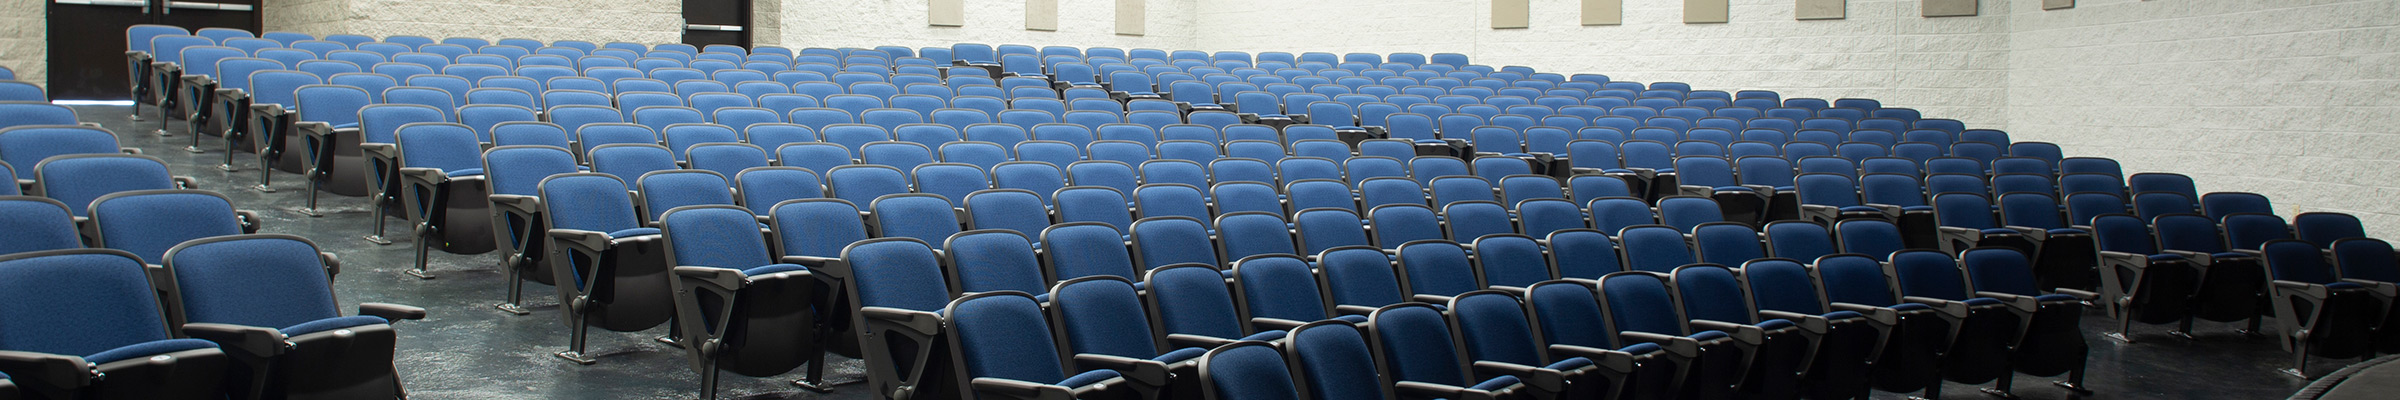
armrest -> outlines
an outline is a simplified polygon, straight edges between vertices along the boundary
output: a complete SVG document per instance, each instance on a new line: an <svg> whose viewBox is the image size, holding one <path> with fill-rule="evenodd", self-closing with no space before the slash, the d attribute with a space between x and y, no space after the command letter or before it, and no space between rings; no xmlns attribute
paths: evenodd
<svg viewBox="0 0 2400 400"><path fill-rule="evenodd" d="M245 90L237 88L218 88L213 93L214 97L221 101L238 101L250 98L249 94Z"/></svg>
<svg viewBox="0 0 2400 400"><path fill-rule="evenodd" d="M1899 317L1899 310L1883 307L1876 307L1850 303L1835 302L1831 303L1832 309L1839 311L1849 311L1858 313L1866 317L1872 322L1880 326L1891 326L1896 324Z"/></svg>
<svg viewBox="0 0 2400 400"><path fill-rule="evenodd" d="M422 320L427 316L427 312L424 308L406 305L389 303L361 303L359 307L359 314L383 318L389 321L412 320Z"/></svg>
<svg viewBox="0 0 2400 400"><path fill-rule="evenodd" d="M217 81L211 76L201 75L183 75L179 77L186 85L193 86L207 86L216 85Z"/></svg>
<svg viewBox="0 0 2400 400"><path fill-rule="evenodd" d="M1400 381L1394 383L1394 389L1405 398L1417 397L1426 398L1438 398L1458 400L1471 399L1488 399L1493 397L1490 393L1461 387L1414 381Z"/></svg>
<svg viewBox="0 0 2400 400"><path fill-rule="evenodd" d="M407 185L432 186L447 180L447 176L443 170L432 168L401 168L396 172Z"/></svg>
<svg viewBox="0 0 2400 400"><path fill-rule="evenodd" d="M2323 285L2292 281L2280 280L2275 280L2270 283L2282 295L2294 295L2307 298L2313 303L2321 303L2330 297L2330 289Z"/></svg>
<svg viewBox="0 0 2400 400"><path fill-rule="evenodd" d="M1237 342L1238 340L1179 333L1167 334L1166 339L1170 348L1192 347L1203 348L1215 348L1220 346Z"/></svg>
<svg viewBox="0 0 2400 400"><path fill-rule="evenodd" d="M2063 294L2075 297L2082 301L2092 301L2099 298L2100 294L2090 291L2076 289L2058 288L2051 291L2056 294Z"/></svg>
<svg viewBox="0 0 2400 400"><path fill-rule="evenodd" d="M1791 322L1807 335L1820 336L1830 331L1831 320L1823 316L1768 310L1760 310L1759 314L1761 318L1779 319Z"/></svg>
<svg viewBox="0 0 2400 400"><path fill-rule="evenodd" d="M505 213L528 216L538 213L540 204L540 198L535 196L495 194L487 196L491 205Z"/></svg>
<svg viewBox="0 0 2400 400"><path fill-rule="evenodd" d="M1150 387L1162 387L1168 384L1171 378L1168 366L1164 363L1151 360L1100 354L1079 353L1072 355L1076 370L1083 371L1104 369L1117 371L1131 381Z"/></svg>
<svg viewBox="0 0 2400 400"><path fill-rule="evenodd" d="M2044 229L2030 227L2009 225L2002 228L2016 231L2020 234L2037 241L2043 241L2048 239L2048 231Z"/></svg>
<svg viewBox="0 0 2400 400"><path fill-rule="evenodd" d="M2162 250L2160 254L2167 254L2178 255L2203 265L2212 264L2214 259L2214 255L2207 253L2178 250Z"/></svg>
<svg viewBox="0 0 2400 400"><path fill-rule="evenodd" d="M1335 305L1334 309L1337 315L1355 315L1362 316L1371 315L1376 308L1357 305Z"/></svg>
<svg viewBox="0 0 2400 400"><path fill-rule="evenodd" d="M608 234L602 232L559 228L553 228L547 231L548 235L556 244L568 246L574 250L589 253L596 253L606 249L611 238Z"/></svg>
<svg viewBox="0 0 2400 400"><path fill-rule="evenodd" d="M1279 330L1284 331L1289 331L1309 322L1267 317L1255 317L1250 320L1252 326L1261 331Z"/></svg>
<svg viewBox="0 0 2400 400"><path fill-rule="evenodd" d="M245 210L235 210L236 218L238 222L245 234L256 233L260 228L262 220L255 211Z"/></svg>
<svg viewBox="0 0 2400 400"><path fill-rule="evenodd" d="M2390 299L2400 294L2400 285L2396 285L2395 283L2360 279L2343 279L2340 281L2351 283L2358 284L2367 288L2373 296L2386 299Z"/></svg>
<svg viewBox="0 0 2400 400"><path fill-rule="evenodd" d="M743 287L746 276L739 270L727 268L687 266L678 266L671 269L675 276L685 283L703 284L722 291L731 292L736 291Z"/></svg>
<svg viewBox="0 0 2400 400"><path fill-rule="evenodd" d="M881 321L900 326L923 336L939 335L943 319L940 315L928 312L885 307L863 307L858 310L858 315L867 320L874 321Z"/></svg>
<svg viewBox="0 0 2400 400"><path fill-rule="evenodd" d="M45 385L69 389L86 387L99 378L99 373L96 366L77 356L18 351L0 351L0 371L8 374L12 380L41 382Z"/></svg>
<svg viewBox="0 0 2400 400"><path fill-rule="evenodd" d="M1997 292L1991 292L1977 291L1974 296L2000 300L2011 309L2021 314L2029 314L2039 310L2039 302L2035 296L2028 296Z"/></svg>
<svg viewBox="0 0 2400 400"><path fill-rule="evenodd" d="M398 156L396 145L389 143L362 143L360 146L362 154L369 158L387 160L396 160Z"/></svg>
<svg viewBox="0 0 2400 400"><path fill-rule="evenodd" d="M821 275L827 275L831 278L839 279L848 277L848 269L845 264L841 264L839 258L791 255L779 257L779 262L804 266L816 271Z"/></svg>
<svg viewBox="0 0 2400 400"><path fill-rule="evenodd" d="M282 354L291 348L292 344L286 341L287 337L278 330L271 328L213 323L187 323L180 328L185 336L211 341L230 350L238 350L259 358L267 358Z"/></svg>
<svg viewBox="0 0 2400 400"><path fill-rule="evenodd" d="M1757 326L1710 320L1693 319L1687 323L1698 330L1714 330L1727 333L1738 342L1750 346L1763 345L1765 338L1765 333L1763 329Z"/></svg>
<svg viewBox="0 0 2400 400"><path fill-rule="evenodd" d="M329 280L338 275L341 271L342 264L338 256L330 252L320 252L319 255L320 260L326 267Z"/></svg>
<svg viewBox="0 0 2400 400"><path fill-rule="evenodd" d="M2114 268L2122 268L2134 270L2141 270L2148 268L2148 259L2146 255L2132 253L2109 251L2098 251L2098 258L2102 265Z"/></svg>
<svg viewBox="0 0 2400 400"><path fill-rule="evenodd" d="M1666 349L1671 356L1686 359L1697 357L1700 351L1698 341L1692 338L1680 336L1674 336L1644 332L1632 332L1619 332L1619 339L1626 342L1636 342L1657 344Z"/></svg>
<svg viewBox="0 0 2400 400"><path fill-rule="evenodd" d="M1554 358L1582 357L1592 361L1598 366L1621 374L1632 372L1636 366L1635 360L1638 356L1622 351L1561 344L1555 344L1548 347Z"/></svg>
<svg viewBox="0 0 2400 400"><path fill-rule="evenodd" d="M290 114L292 112L279 104L252 104L251 111L256 115L262 117L279 117Z"/></svg>
<svg viewBox="0 0 2400 400"><path fill-rule="evenodd" d="M1448 304L1452 296L1446 296L1426 294L1417 294L1410 297L1411 301L1428 303L1429 304Z"/></svg>
<svg viewBox="0 0 2400 400"><path fill-rule="evenodd" d="M1073 399L1073 394L1064 388L1059 386L1000 378L983 377L971 379L970 384L974 393L1005 396L1009 398L1035 400L1069 400Z"/></svg>
<svg viewBox="0 0 2400 400"><path fill-rule="evenodd" d="M1503 375L1516 377L1528 386L1545 393L1560 393L1564 391L1566 382L1564 374L1560 371L1537 367L1491 361L1476 361L1472 363L1472 368L1479 377L1486 379Z"/></svg>
<svg viewBox="0 0 2400 400"><path fill-rule="evenodd" d="M1941 314L1954 320L1963 319L1969 315L1970 309L1964 302L1923 297L1905 296L1903 301L1933 306Z"/></svg>

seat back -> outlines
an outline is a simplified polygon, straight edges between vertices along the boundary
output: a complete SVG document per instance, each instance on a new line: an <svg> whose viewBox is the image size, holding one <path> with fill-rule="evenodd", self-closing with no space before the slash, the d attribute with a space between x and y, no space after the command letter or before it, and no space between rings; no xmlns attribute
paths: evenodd
<svg viewBox="0 0 2400 400"><path fill-rule="evenodd" d="M1848 303L1880 307L1887 307L1898 303L1900 296L1890 277L1886 274L1882 263L1871 257L1855 254L1838 254L1817 259L1814 267L1818 284L1822 284L1826 302Z"/></svg>
<svg viewBox="0 0 2400 400"><path fill-rule="evenodd" d="M1382 362L1384 374L1394 381L1420 382L1462 387L1471 385L1462 356L1443 312L1431 305L1418 303L1405 303L1379 309L1369 317L1368 330L1375 339L1373 343Z"/></svg>
<svg viewBox="0 0 2400 400"><path fill-rule="evenodd" d="M94 246L127 251L150 263L160 263L169 249L188 240L245 233L243 222L228 199L215 192L202 190L170 189L120 192L100 197L92 202L91 210L92 222L98 238Z"/></svg>
<svg viewBox="0 0 2400 400"><path fill-rule="evenodd" d="M87 216L90 205L100 198L112 193L139 190L171 189L176 187L163 161L150 156L115 154L77 154L51 157L36 165L33 173L36 184L34 192L65 204L77 216Z"/></svg>
<svg viewBox="0 0 2400 400"><path fill-rule="evenodd" d="M1313 267L1299 256L1269 254L1250 257L1236 262L1231 270L1233 292L1244 320L1267 318L1304 322L1326 319L1330 314L1330 307L1325 304Z"/></svg>
<svg viewBox="0 0 2400 400"><path fill-rule="evenodd" d="M1310 399L1329 400L1379 400L1392 398L1390 384L1379 378L1376 363L1376 356L1360 328L1347 321L1330 320L1311 323L1292 330L1286 345L1291 351L1289 364L1298 371L1293 376L1304 383Z"/></svg>
<svg viewBox="0 0 2400 400"><path fill-rule="evenodd" d="M1240 322L1233 298L1223 276L1215 266L1184 264L1151 270L1144 279L1148 289L1146 304L1153 313L1153 325L1161 330L1159 334L1184 334L1229 339L1242 337L1245 330Z"/></svg>
<svg viewBox="0 0 2400 400"><path fill-rule="evenodd" d="M186 323L216 323L275 328L291 327L304 323L341 316L329 279L332 275L316 245L300 236L258 234L205 238L183 243L168 251L164 257L164 273L172 284L164 286L169 324L179 326Z"/></svg>
<svg viewBox="0 0 2400 400"><path fill-rule="evenodd" d="M1961 270L1959 262L1948 255L1937 251L1923 250L1906 250L1892 254L1889 268L1903 295L1938 299L1963 301L1973 297L1968 285L1968 280Z"/></svg>
<svg viewBox="0 0 2400 400"><path fill-rule="evenodd" d="M141 259L122 251L98 249L69 249L0 256L0 288L0 299L10 306L0 308L0 349L66 355L94 355L123 346L169 339L169 330Z"/></svg>
<svg viewBox="0 0 2400 400"><path fill-rule="evenodd" d="M64 204L52 199L22 196L0 196L0 226L7 226L12 228L0 232L0 255L49 250L70 249L83 247L72 213Z"/></svg>
<svg viewBox="0 0 2400 400"><path fill-rule="evenodd" d="M1102 275L1115 276L1130 280L1141 278L1136 270L1129 250L1123 243L1120 231L1114 226L1092 222L1070 222L1052 226L1041 233L1042 246L1046 252L1045 264L1054 278L1062 281L1081 277Z"/></svg>
<svg viewBox="0 0 2400 400"><path fill-rule="evenodd" d="M1428 240L1404 244L1398 249L1397 256L1399 275L1405 293L1412 295L1453 296L1485 287L1480 277L1475 274L1467 249L1454 242Z"/></svg>
<svg viewBox="0 0 2400 400"><path fill-rule="evenodd" d="M1148 217L1134 222L1129 232L1129 236L1137 266L1145 271L1175 264L1194 263L1209 265L1219 265L1223 262L1218 259L1206 225L1194 217L1176 216Z"/></svg>
<svg viewBox="0 0 2400 400"><path fill-rule="evenodd" d="M1755 310L1764 311L1770 310L1813 315L1825 313L1826 307L1816 280L1812 277L1810 268L1796 260L1779 258L1754 260L1743 265L1739 276L1743 291L1749 294L1748 300Z"/></svg>
<svg viewBox="0 0 2400 400"><path fill-rule="evenodd" d="M945 332L958 367L959 388L968 387L967 382L977 378L997 378L1045 384L1059 383L1066 378L1058 346L1049 328L1050 324L1039 303L1029 295L1013 292L993 292L964 296L945 307L943 314L948 317Z"/></svg>

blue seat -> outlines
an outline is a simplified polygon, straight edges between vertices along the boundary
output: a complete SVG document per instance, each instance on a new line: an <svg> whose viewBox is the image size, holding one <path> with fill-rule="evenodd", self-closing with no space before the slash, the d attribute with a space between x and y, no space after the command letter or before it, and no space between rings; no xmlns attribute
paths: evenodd
<svg viewBox="0 0 2400 400"><path fill-rule="evenodd" d="M1689 371L1682 387L1673 389L1682 395L1709 398L1734 395L1745 389L1742 372L1751 370L1757 349L1737 341L1727 332L1688 320L1673 301L1673 288L1666 273L1637 270L1606 275L1598 282L1599 306L1604 312L1605 332L1615 332L1619 340L1629 343L1647 343L1669 348L1667 360Z"/></svg>
<svg viewBox="0 0 2400 400"><path fill-rule="evenodd" d="M1260 330L1240 318L1235 298L1217 266L1194 264L1176 264L1148 271L1142 281L1148 293L1144 298L1146 308L1155 315L1153 326L1165 337L1165 348L1182 348L1186 347L1213 348L1245 340L1276 340L1285 337L1286 332L1279 330Z"/></svg>
<svg viewBox="0 0 2400 400"><path fill-rule="evenodd" d="M56 200L65 205L77 217L87 217L91 205L101 198L113 193L142 190L176 189L190 186L187 178L170 176L164 162L154 157L123 154L72 154L50 157L35 165L32 171L34 185L27 194L40 196Z"/></svg>
<svg viewBox="0 0 2400 400"><path fill-rule="evenodd" d="M1678 274L1678 287L1684 287L1687 275L1703 290L1682 292L1681 302L1719 301L1708 294L1730 294L1735 301L1747 297L1753 304L1755 318L1761 322L1776 320L1797 326L1800 335L1814 342L1814 356L1801 377L1807 382L1800 389L1804 395L1835 397L1866 395L1871 388L1869 369L1873 357L1885 343L1883 333L1896 321L1884 318L1898 315L1876 313L1864 308L1837 309L1829 306L1811 269L1799 261L1786 258L1753 260L1732 271L1714 267L1694 267L1693 274ZM1738 287L1726 286L1728 277L1738 280ZM1721 304L1723 309L1730 310L1732 304Z"/></svg>
<svg viewBox="0 0 2400 400"><path fill-rule="evenodd" d="M820 283L806 266L778 262L751 211L732 205L693 205L669 210L659 220L667 259L675 266L669 285L673 290L677 343L689 343L685 352L701 381L701 398L713 398L721 370L749 376L776 376L805 364L822 363L825 357L816 335L825 334L812 317L823 303L815 291ZM727 337L764 337L791 338L790 344L772 344L731 340ZM813 368L799 385L821 385L821 368Z"/></svg>
<svg viewBox="0 0 2400 400"><path fill-rule="evenodd" d="M2308 377L2307 361L2311 358L2352 358L2373 354L2379 345L2368 326L2384 322L2374 303L2374 290L2391 290L2388 283L2366 279L2348 280L2337 267L2327 261L2322 250L2312 243L2294 239L2276 239L2261 244L2259 253L2272 280L2273 313L2281 332L2307 332L2307 335L2279 334L2276 338L2295 356L2293 367L2284 372Z"/></svg>
<svg viewBox="0 0 2400 400"><path fill-rule="evenodd" d="M0 256L0 275L4 275L9 307L0 307L0 320L11 326L38 326L44 329L11 331L5 336L6 350L20 353L30 366L11 376L14 383L60 395L115 398L208 399L224 397L223 379L232 360L215 343L199 339L175 339L158 295L141 259L122 251L93 249L47 251ZM46 295L42 293L78 293L73 296Z"/></svg>
<svg viewBox="0 0 2400 400"><path fill-rule="evenodd" d="M2034 261L2023 253L2007 248L1979 248L1968 250L1960 256L1960 263L1977 295L2010 303L2024 319L2022 335L2010 349L2007 365L2014 372L2035 376L2068 376L2059 386L2081 388L2088 347L2081 333L2080 325L2083 302L2098 298L2094 292L2070 289L2055 290L2055 295L2039 288ZM1997 383L1999 392L2010 392L2008 383ZM2002 376L2000 380L2011 380L2012 376Z"/></svg>
<svg viewBox="0 0 2400 400"><path fill-rule="evenodd" d="M1954 312L1949 316L1959 317L1948 349L1942 356L1941 377L1945 381L1972 384L2009 379L2013 343L2024 343L2027 323L2034 322L2025 315L2034 306L2018 300L2031 301L2030 297L2005 300L1989 297L1993 292L1977 291L1958 259L1941 252L1926 250L1907 250L1894 253L1887 267L1899 293L1915 303ZM1980 248L1975 250L2016 252L2006 248ZM1995 389L2006 392L2007 383L1997 383Z"/></svg>
<svg viewBox="0 0 2400 400"><path fill-rule="evenodd" d="M870 214L868 223L876 237L891 237L911 238L932 243L937 243L959 232L961 225L951 203L945 198L935 194L899 192L879 196L869 201L868 210Z"/></svg>
<svg viewBox="0 0 2400 400"><path fill-rule="evenodd" d="M396 177L400 182L401 207L415 234L413 246L418 257L413 274L428 278L426 253L435 249L454 254L480 254L494 250L497 246L489 210L489 188L480 154L482 144L474 130L464 125L444 123L415 123L403 127L395 133L395 146L399 153Z"/></svg>
<svg viewBox="0 0 2400 400"><path fill-rule="evenodd" d="M1100 369L1069 376L1060 356L1046 316L1040 304L1025 293L995 292L964 296L944 307L943 314L949 320L942 332L953 355L952 366L957 372L955 386L983 397L1000 397L1006 394L1027 394L1047 398L1064 398L1124 396L1136 383L1114 369Z"/></svg>
<svg viewBox="0 0 2400 400"><path fill-rule="evenodd" d="M1196 372L1200 357L1206 350L1196 347L1166 348L1157 342L1149 327L1150 317L1144 308L1136 284L1121 277L1109 276L1089 276L1060 283L1047 292L1049 314L1055 317L1048 329L1067 342L1063 348L1077 364L1077 370L1123 373L1133 392L1151 393L1191 390L1202 375Z"/></svg>
<svg viewBox="0 0 2400 400"><path fill-rule="evenodd" d="M586 332L591 326L618 332L647 330L667 321L671 315L670 291L664 283L670 266L659 243L658 229L646 227L625 185L618 177L599 173L571 173L548 176L539 183L542 224L548 227L543 242L564 257L552 257L533 267L533 274L524 278L557 285L560 302L571 305L561 310L572 333L569 349L555 355L573 362L588 364L596 360L585 354ZM511 300L501 308L511 311L524 312L517 307L521 284L512 279Z"/></svg>
<svg viewBox="0 0 2400 400"><path fill-rule="evenodd" d="M1405 303L1377 309L1366 324L1367 336L1374 338L1379 369L1395 386L1394 391L1404 398L1432 397L1479 398L1503 398L1546 389L1526 384L1518 376L1508 375L1478 382L1467 366L1467 354L1460 350L1449 320L1441 310L1431 304Z"/></svg>
<svg viewBox="0 0 2400 400"><path fill-rule="evenodd" d="M238 235L193 240L168 252L163 268L154 273L174 284L164 299L170 323L192 336L269 357L240 362L245 370L234 374L255 377L267 387L241 386L250 391L282 396L334 395L339 396L396 396L401 386L393 372L391 350L396 338L388 324L399 320L424 318L424 309L394 304L361 303L359 316L341 317L330 286L321 284L339 268L328 253L319 253L315 244L298 237L282 235ZM282 339L267 348L255 348L257 342L242 339L261 330ZM332 349L349 350L329 354Z"/></svg>

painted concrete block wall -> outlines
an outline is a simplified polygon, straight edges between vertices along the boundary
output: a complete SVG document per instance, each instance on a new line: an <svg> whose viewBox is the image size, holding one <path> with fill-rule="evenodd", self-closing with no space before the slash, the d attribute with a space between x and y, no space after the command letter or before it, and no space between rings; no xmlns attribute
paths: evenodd
<svg viewBox="0 0 2400 400"><path fill-rule="evenodd" d="M2374 236L2400 239L2400 161L2400 51L2400 9L2388 0L2181 0L2177 1L2081 0L2076 8L2044 12L2033 1L2010 1L2013 17L2009 117L2014 139L2059 142L2069 154L2112 157L2121 161L2129 172L2160 171L2193 175L2201 191L2250 191L2270 196L2281 216L2318 210L2359 214Z"/></svg>
<svg viewBox="0 0 2400 400"><path fill-rule="evenodd" d="M524 38L548 41L570 39L598 42L617 41L660 43L680 41L682 30L681 3L676 0L634 0L612 1L547 0L269 0L264 25L267 30L287 30L313 34L353 33L379 37L391 35L421 35L435 38L454 37L474 37L492 40L503 38Z"/></svg>
<svg viewBox="0 0 2400 400"><path fill-rule="evenodd" d="M899 45L913 47L946 46L961 42L1098 47L1182 49L1194 46L1197 24L1194 16L1196 0L1161 0L1148 3L1148 34L1137 36L1115 34L1115 0L1058 0L1058 30L1054 31L1026 31L1024 3L1019 1L966 0L965 25L957 27L927 26L928 5L923 0L836 0L832 1L789 1L780 5L783 17L780 44L787 47L870 47L878 45Z"/></svg>
<svg viewBox="0 0 2400 400"><path fill-rule="evenodd" d="M38 0L7 0L0 3L0 65L14 71L18 79L46 87L47 81L46 2Z"/></svg>
<svg viewBox="0 0 2400 400"><path fill-rule="evenodd" d="M1731 0L1729 24L1683 24L1683 2L1674 0L1625 0L1622 26L1581 26L1579 0L1532 0L1530 29L1489 30L1489 2L1438 0L1325 0L1306 2L1255 0L1212 3L1200 11L1200 47L1209 50L1465 53L1482 65L1526 65L1549 72L1606 74L1615 79L1647 82L1680 81L1705 89L1772 89L1791 97L1868 97L1882 100L1889 106L1919 108L1929 115L1959 119L1975 127L2006 127L2005 94L2009 37L2005 2L1984 2L1983 18L1919 18L1919 0L1850 0L1848 20L1796 21L1791 0Z"/></svg>

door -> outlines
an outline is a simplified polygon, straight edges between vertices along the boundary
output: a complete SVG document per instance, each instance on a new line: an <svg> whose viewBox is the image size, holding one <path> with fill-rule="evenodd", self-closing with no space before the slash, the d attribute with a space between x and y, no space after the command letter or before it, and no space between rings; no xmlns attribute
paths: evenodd
<svg viewBox="0 0 2400 400"><path fill-rule="evenodd" d="M683 0L686 26L683 43L699 47L716 44L736 45L747 48L751 43L748 28L751 24L751 0Z"/></svg>
<svg viewBox="0 0 2400 400"><path fill-rule="evenodd" d="M213 27L242 29L258 33L262 23L256 9L260 0L51 0L47 6L49 62L49 92L54 99L97 100L126 100L129 78L125 66L126 28L139 24L159 24L180 26L190 30Z"/></svg>

